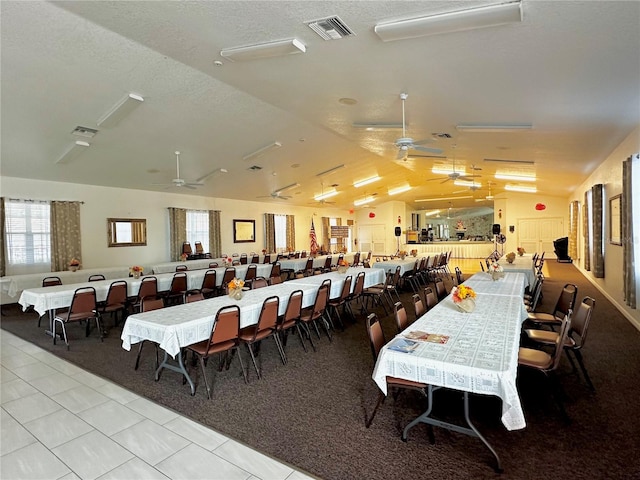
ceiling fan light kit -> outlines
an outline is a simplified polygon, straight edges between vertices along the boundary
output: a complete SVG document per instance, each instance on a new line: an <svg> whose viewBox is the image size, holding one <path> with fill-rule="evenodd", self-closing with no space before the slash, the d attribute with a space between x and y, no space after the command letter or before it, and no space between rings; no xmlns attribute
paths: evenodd
<svg viewBox="0 0 640 480"><path fill-rule="evenodd" d="M423 16L404 20L380 23L374 27L375 33L385 42L419 37L438 34L442 34L482 28L522 22L522 10L520 1L517 1L462 10L427 16Z"/></svg>
<svg viewBox="0 0 640 480"><path fill-rule="evenodd" d="M97 125L103 127L109 128L115 126L135 109L144 102L144 98L142 96L132 93L130 93L122 99L104 115L98 120Z"/></svg>
<svg viewBox="0 0 640 480"><path fill-rule="evenodd" d="M88 147L90 147L90 143L83 141L76 141L71 145L67 149L56 161L57 164L65 164L70 162L74 159L80 154Z"/></svg>
<svg viewBox="0 0 640 480"><path fill-rule="evenodd" d="M382 179L377 175L372 177L359 181L353 183L353 186L357 188L373 183Z"/></svg>
<svg viewBox="0 0 640 480"><path fill-rule="evenodd" d="M225 58L234 62L247 61L266 58L304 53L306 52L306 47L299 39L294 38L284 40L224 49L220 51L220 55Z"/></svg>

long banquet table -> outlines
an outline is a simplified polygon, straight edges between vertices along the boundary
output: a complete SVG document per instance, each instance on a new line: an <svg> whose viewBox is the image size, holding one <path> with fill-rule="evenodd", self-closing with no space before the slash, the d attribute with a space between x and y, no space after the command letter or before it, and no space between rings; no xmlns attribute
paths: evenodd
<svg viewBox="0 0 640 480"><path fill-rule="evenodd" d="M498 262L503 268L503 272L516 273L521 273L525 274L527 283L526 286L532 286L535 282L535 272L532 255L526 254L522 256L517 256L512 263L507 262L506 255L501 257Z"/></svg>
<svg viewBox="0 0 640 480"><path fill-rule="evenodd" d="M526 277L521 273L508 273L495 282L487 273L477 273L464 283L476 291L476 309L470 313L464 313L456 307L450 295L444 299L383 347L378 357L373 374L373 379L382 391L387 394L386 376L390 376L424 383L428 385L429 405L432 405L433 386L439 386L463 391L465 399L465 418L470 428L445 423L430 416L431 408L406 426L402 434L405 440L410 428L419 423L427 423L479 437L495 456L500 470L499 456L469 420L468 393L495 395L503 400L501 421L509 431L525 428L525 420L516 385L518 351L520 339L521 323L528 317L522 298ZM446 343L435 343L424 341L416 341L415 349L408 352L394 350L399 342L406 342L406 334L416 331L448 336Z"/></svg>
<svg viewBox="0 0 640 480"><path fill-rule="evenodd" d="M407 256L404 260L400 258L397 258L390 260L375 262L371 265L374 268L382 269L387 272L395 273L396 267L400 265L400 275L403 275L407 272L413 271L414 269L417 258L411 256Z"/></svg>
<svg viewBox="0 0 640 480"><path fill-rule="evenodd" d="M283 259L279 260L282 269L297 271L304 270L308 259L309 258L289 259ZM319 268L324 267L327 257L331 257L331 261L332 265L336 265L340 254L333 254L329 255L323 255L314 257L313 262L313 268ZM343 259L350 264L353 262L355 254L353 253L343 254Z"/></svg>
<svg viewBox="0 0 640 480"><path fill-rule="evenodd" d="M408 251L415 249L418 253L418 256L429 256L451 251L452 253L452 258L485 258L491 254L494 250L494 242L472 241L463 240L461 241L451 241L441 242L437 241L419 244L405 244L404 249Z"/></svg>
<svg viewBox="0 0 640 480"><path fill-rule="evenodd" d="M202 259L182 261L161 263L152 265L151 269L154 274L167 273L172 273L176 271L176 267L184 265L190 270L207 269L211 263L216 263L221 267L225 267L224 258L209 258L207 259ZM263 264L264 256L265 255L259 254L259 264ZM247 263L251 263L252 255L249 255ZM233 260L240 260L240 257L232 257ZM272 254L270 258L275 259L275 254Z"/></svg>

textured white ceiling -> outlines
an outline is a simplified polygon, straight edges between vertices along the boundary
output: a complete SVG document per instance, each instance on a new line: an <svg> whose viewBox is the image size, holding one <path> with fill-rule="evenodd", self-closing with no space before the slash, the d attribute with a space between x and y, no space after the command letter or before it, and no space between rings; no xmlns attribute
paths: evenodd
<svg viewBox="0 0 640 480"><path fill-rule="evenodd" d="M487 4L492 2L282 1L132 2L0 2L2 106L1 150L2 175L151 190L175 177L175 150L181 150L181 176L190 181L223 167L230 173L212 175L192 194L251 199L297 181L301 186L286 193L294 204L307 205L315 194L337 182L340 194L332 199L339 208L352 208L353 200L375 192L381 201L388 200L387 189L407 182L415 188L392 198L413 203L414 199L467 194L466 188L440 182L430 169L439 159L423 158L397 162L394 141L401 135L399 130L369 132L351 127L353 122L401 122L400 92L409 92L406 105L409 136L421 140L436 132L450 133L454 138L431 143L460 165L477 165L483 189L467 193L481 199L488 194L487 181L496 182L492 193L500 193L506 182L493 179L496 165L483 162L485 158L533 160L540 193L566 197L640 122L640 1L523 1L523 23L386 43L377 38L372 28L379 22ZM220 49L295 37L308 47L305 54L233 64L219 56ZM97 128L97 120L129 91L143 95L145 102L114 128ZM324 41L303 22L337 14L357 35L337 41ZM99 129L89 148L66 166L54 162L76 138L69 133L78 125ZM524 133L457 133L456 123L495 123L531 122L535 128ZM283 146L245 163L242 157L278 140ZM351 183L378 173L384 180L356 190ZM321 179L315 174L344 162L346 168ZM356 105L344 105L338 100L345 97L357 100ZM455 202L455 207L475 203L473 198ZM258 172L247 170L254 164L264 168ZM429 202L428 208L450 204Z"/></svg>

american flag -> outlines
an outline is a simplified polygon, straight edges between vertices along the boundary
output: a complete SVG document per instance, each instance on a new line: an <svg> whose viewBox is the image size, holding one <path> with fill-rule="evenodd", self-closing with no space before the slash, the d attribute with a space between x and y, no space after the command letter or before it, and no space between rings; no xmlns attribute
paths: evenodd
<svg viewBox="0 0 640 480"><path fill-rule="evenodd" d="M310 251L313 253L317 252L319 248L317 241L313 219L312 220L309 237L310 235Z"/></svg>

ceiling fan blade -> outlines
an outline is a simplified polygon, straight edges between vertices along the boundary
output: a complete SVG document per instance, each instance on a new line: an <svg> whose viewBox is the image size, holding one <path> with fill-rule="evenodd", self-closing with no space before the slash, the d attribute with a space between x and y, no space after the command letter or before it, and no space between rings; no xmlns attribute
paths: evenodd
<svg viewBox="0 0 640 480"><path fill-rule="evenodd" d="M447 178L441 182L440 183L442 184L447 182L453 179L449 177Z"/></svg>
<svg viewBox="0 0 640 480"><path fill-rule="evenodd" d="M193 190L196 190L196 187L194 186L189 185L191 184L185 184L187 183L183 184L182 183L181 187Z"/></svg>
<svg viewBox="0 0 640 480"><path fill-rule="evenodd" d="M425 147L418 145L413 144L415 145L412 147L416 150L420 151L429 152L427 153L442 154L444 150L437 148Z"/></svg>
<svg viewBox="0 0 640 480"><path fill-rule="evenodd" d="M423 155L415 154L412 154L408 155L408 158L429 158L442 159L446 159L446 156L438 155Z"/></svg>
<svg viewBox="0 0 640 480"><path fill-rule="evenodd" d="M422 145L430 143L434 143L434 140L431 138L427 138L417 141L413 141L413 144L416 145Z"/></svg>

